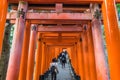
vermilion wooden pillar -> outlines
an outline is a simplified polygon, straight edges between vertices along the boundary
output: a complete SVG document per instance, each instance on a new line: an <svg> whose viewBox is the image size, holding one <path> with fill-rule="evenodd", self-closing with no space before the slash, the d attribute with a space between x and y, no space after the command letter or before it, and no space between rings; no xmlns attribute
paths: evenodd
<svg viewBox="0 0 120 80"><path fill-rule="evenodd" d="M52 57L51 48L52 47L48 46L48 50L49 54L48 52L49 56L49 63L53 62L52 61Z"/></svg>
<svg viewBox="0 0 120 80"><path fill-rule="evenodd" d="M51 46L49 46L50 58L50 62L51 62L53 57L52 52Z"/></svg>
<svg viewBox="0 0 120 80"><path fill-rule="evenodd" d="M84 69L83 57L82 44L82 39L80 35L80 40L78 40L77 45L77 51L78 63L79 71L79 75L81 78L81 80L85 79L84 78L84 71L83 73Z"/></svg>
<svg viewBox="0 0 120 80"><path fill-rule="evenodd" d="M51 50L50 46L47 45L47 49L48 53L47 52L48 56L47 54L48 58L48 66L49 68L51 61L52 63L52 59L50 50Z"/></svg>
<svg viewBox="0 0 120 80"><path fill-rule="evenodd" d="M59 46L57 49L57 55L61 54L60 53L59 50Z"/></svg>
<svg viewBox="0 0 120 80"><path fill-rule="evenodd" d="M77 49L77 41L75 44L74 50L75 48L74 53L75 61L76 73L77 74L79 74L79 69L78 66L79 68L78 63L78 59L77 54L78 56Z"/></svg>
<svg viewBox="0 0 120 80"><path fill-rule="evenodd" d="M95 57L96 65L97 79L100 80L108 80L108 69L106 60L105 55L104 45L102 37L101 22L99 15L98 17L96 17L94 16L92 22L92 31L93 39L94 47ZM94 15L96 15L98 14L95 14L96 12L100 13L99 10L98 4L96 4L95 3L94 8Z"/></svg>
<svg viewBox="0 0 120 80"><path fill-rule="evenodd" d="M47 62L46 60L47 64L46 62L47 66L47 71L49 67L51 62L50 57L49 47L50 46L46 45L46 52L47 56L46 54L47 58Z"/></svg>
<svg viewBox="0 0 120 80"><path fill-rule="evenodd" d="M41 66L41 70L40 74L43 75L44 73L44 68L45 56L44 51L45 45L42 41L42 57Z"/></svg>
<svg viewBox="0 0 120 80"><path fill-rule="evenodd" d="M57 46L55 49L55 57L57 58L59 54L59 48Z"/></svg>
<svg viewBox="0 0 120 80"><path fill-rule="evenodd" d="M26 25L24 35L23 45L22 52L21 60L20 65L21 63L20 67L19 78L19 80L26 80L27 66L28 53L29 47L30 31L30 21L26 21Z"/></svg>
<svg viewBox="0 0 120 80"><path fill-rule="evenodd" d="M84 80L90 80L90 76L89 67L89 57L88 48L88 44L87 40L88 42L87 33L85 29L82 34L82 46L83 50L82 48L83 52L83 56L84 68L84 77L85 75ZM84 27L85 27L85 26L84 25Z"/></svg>
<svg viewBox="0 0 120 80"><path fill-rule="evenodd" d="M41 67L42 53L42 46L41 35L39 31L37 34L37 46L36 59L36 64L35 71L34 80L39 80L39 76L41 75L40 72Z"/></svg>
<svg viewBox="0 0 120 80"><path fill-rule="evenodd" d="M75 58L76 54L75 49L75 44L72 50L72 56L71 57L73 58L71 58L73 66L73 67L76 73L76 56Z"/></svg>
<svg viewBox="0 0 120 80"><path fill-rule="evenodd" d="M106 42L107 46L108 54L108 59L110 70L110 76L111 80L120 80L120 60L119 62L120 56L120 36L118 26L118 21L116 9L115 0L104 0L103 4L102 5L103 18L105 29Z"/></svg>
<svg viewBox="0 0 120 80"><path fill-rule="evenodd" d="M88 22L87 36L88 38L88 48L89 56L89 60L90 74L90 80L97 80L96 69L95 59L94 48L93 44L92 31L90 22Z"/></svg>
<svg viewBox="0 0 120 80"><path fill-rule="evenodd" d="M35 56L36 42L36 37L37 33L36 35L37 31L36 33L37 27L37 25L33 24L32 23L31 28L30 40L29 47L28 59L27 68L27 73L26 80L33 80L33 76L34 66Z"/></svg>
<svg viewBox="0 0 120 80"><path fill-rule="evenodd" d="M107 63L105 57L104 45L102 44L104 44L102 38L101 25L100 20L94 19L92 21L92 29L93 41L94 45L95 59L96 65L97 75L97 79L100 80L108 80L108 68L106 64Z"/></svg>
<svg viewBox="0 0 120 80"><path fill-rule="evenodd" d="M19 14L19 15L16 19L16 24L14 32L13 39L12 48L11 49L9 62L8 67L7 73L6 80L18 80L20 66L20 62L22 50L23 38L25 26L25 14L27 10L27 5L28 7L27 2L23 2L26 4L22 4L20 1L19 4L18 11L23 10L24 14L23 16L23 14Z"/></svg>
<svg viewBox="0 0 120 80"><path fill-rule="evenodd" d="M51 57L50 48L47 44L47 48L48 54L47 52L48 56L48 63L51 63Z"/></svg>
<svg viewBox="0 0 120 80"><path fill-rule="evenodd" d="M59 53L63 52L62 51L62 48L59 48Z"/></svg>
<svg viewBox="0 0 120 80"><path fill-rule="evenodd" d="M0 56L1 58L2 45L4 36L4 32L5 28L6 17L8 6L8 0L1 0L0 3L0 38L1 36L0 43Z"/></svg>
<svg viewBox="0 0 120 80"><path fill-rule="evenodd" d="M120 28L119 30L119 37L120 35Z"/></svg>
<svg viewBox="0 0 120 80"><path fill-rule="evenodd" d="M70 59L71 59L71 55L72 51L71 52L71 47L66 49L68 50L67 51Z"/></svg>
<svg viewBox="0 0 120 80"><path fill-rule="evenodd" d="M45 46L44 50L45 58L44 67L44 71L45 73L48 69L49 64L48 63L48 55L47 46L45 42Z"/></svg>
<svg viewBox="0 0 120 80"><path fill-rule="evenodd" d="M52 59L55 58L55 51L54 47L51 46L51 49Z"/></svg>
<svg viewBox="0 0 120 80"><path fill-rule="evenodd" d="M62 48L60 46L60 54L62 52Z"/></svg>
<svg viewBox="0 0 120 80"><path fill-rule="evenodd" d="M43 55L44 53L44 57L43 68L43 73L45 73L46 69L46 61L47 55L46 57L46 52L45 47L46 49L46 43L44 41L43 45L44 43L44 50L43 48L44 52Z"/></svg>
<svg viewBox="0 0 120 80"><path fill-rule="evenodd" d="M75 50L75 46L77 45L74 45L72 49L71 59L72 65L74 69L74 70L77 74L77 60L76 55L77 55Z"/></svg>
<svg viewBox="0 0 120 80"><path fill-rule="evenodd" d="M98 4L94 4L93 7L93 12L92 10L93 14L93 15L97 15L95 16L93 16L92 23L92 28L93 42L94 46L95 58L96 65L97 79L100 80L108 80L108 69L106 60L105 56L104 45L102 37L101 24L100 15L95 14L97 13L100 13L99 9L99 5ZM104 70L101 70L102 69Z"/></svg>
<svg viewBox="0 0 120 80"><path fill-rule="evenodd" d="M71 63L73 67L74 68L75 68L74 61L74 47L72 47L71 50Z"/></svg>

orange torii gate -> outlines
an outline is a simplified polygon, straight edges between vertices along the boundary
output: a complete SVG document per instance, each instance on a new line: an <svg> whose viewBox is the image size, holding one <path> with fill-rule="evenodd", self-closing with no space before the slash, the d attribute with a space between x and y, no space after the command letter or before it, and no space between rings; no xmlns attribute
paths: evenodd
<svg viewBox="0 0 120 80"><path fill-rule="evenodd" d="M108 52L108 59L110 70L110 76L111 80L119 80L120 68L119 70L120 64L119 60L120 56L120 37L118 25L117 16L116 11L115 2L120 2L120 0L58 0L60 1L52 0L46 0L48 1L42 0L24 0L25 2L25 4L24 5L20 3L19 2L19 0L2 0L0 3L0 37L1 35L0 44L0 53L1 53L3 37L4 35L4 31L7 12L8 3L15 3L19 3L19 5L18 10L22 10L25 12L24 15L20 16L16 18L16 27L15 31L14 36L10 57L7 74L6 80L18 80L19 72L20 67L25 64L20 64L20 58L24 56L28 56L28 62L26 66L28 67L27 70L27 75L23 76L19 77L19 80L23 79L24 78L28 80L31 80L32 78L33 69L34 59L35 48L35 38L37 30L36 27L38 26L34 24L31 32L30 41L29 51L22 52L22 43L25 42L23 46L27 49L28 49L27 41L30 39L22 36L24 35L30 35L30 34L25 28L25 22L28 27L32 23L28 21L24 22L27 18L28 20L33 17L31 17L27 16L31 14L27 13L28 3L31 4L40 4L49 3L47 4L54 3L67 3L67 4L71 3L75 4L82 3L98 3L102 5L102 7L103 19L105 28L106 40ZM100 39L96 38L96 36L94 34L92 38L96 40L93 40L95 44L94 45L96 49L96 52L100 51L97 48L98 46L101 51L102 49L97 42L99 40L100 42ZM92 23L94 27L94 31L96 28L96 26L100 25L100 22L97 22L96 19L91 20L93 21ZM85 40L83 44L79 43L78 45L83 45L83 47L88 44L91 44L86 40L88 39L84 38ZM73 18L75 17L69 17L68 20L72 19L73 20L80 19L79 17ZM42 43L38 43L38 44L42 44L43 50L46 46L46 44ZM55 16L58 17L54 19L58 19L64 20L63 17ZM84 75L85 74L88 76L90 74L86 74L86 73L89 70L86 68ZM28 55L30 56L21 54L26 52L30 54ZM52 17L46 18L46 17L42 19L50 19L50 21ZM26 30L26 34L23 34L24 30ZM38 73L43 73L42 71L40 72L36 72L38 76ZM41 59L42 63L41 65L43 65L44 61L42 60ZM42 52L42 56L45 57L45 56ZM88 79L84 76L85 80L87 80ZM95 52L95 54L98 58L98 56ZM87 67L88 66L86 65L83 67ZM90 33L86 34L89 35L90 35ZM20 72L20 74L22 73L24 72ZM101 80L103 79L99 79L97 80ZM87 61L83 62L86 63ZM66 31L68 30L66 29L65 29ZM36 51L39 52L39 50ZM87 58L86 54L84 57L86 56ZM23 62L25 60L24 58ZM76 64L73 65L76 66ZM98 65L97 65L98 67L100 66ZM65 14L68 15L70 14ZM27 47L25 47L26 46L27 44ZM41 64L36 64L39 65ZM77 71L77 66L76 69ZM99 78L98 75L97 77ZM84 35L83 33L82 35ZM24 38L24 42L23 40ZM41 47L40 45L39 47ZM85 51L84 53L86 53ZM93 55L92 53L91 55ZM39 54L38 56L40 56ZM51 57L53 57L52 55ZM35 79L37 80L37 78ZM14 19L14 16L13 17ZM14 21L13 22L14 24ZM101 52L102 54L102 51ZM104 64L104 61L103 62ZM26 77L27 76L27 79Z"/></svg>

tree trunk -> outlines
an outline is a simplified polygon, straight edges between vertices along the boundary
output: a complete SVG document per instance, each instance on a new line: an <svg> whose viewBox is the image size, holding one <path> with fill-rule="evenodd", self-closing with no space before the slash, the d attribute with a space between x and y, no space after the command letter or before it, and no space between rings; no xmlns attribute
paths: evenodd
<svg viewBox="0 0 120 80"><path fill-rule="evenodd" d="M10 39L11 26L13 25L9 24L10 25L6 26L4 37L3 43L2 54L1 58L0 59L0 80L5 80L6 76L7 69L8 65L8 63L10 52L10 41L9 37Z"/></svg>

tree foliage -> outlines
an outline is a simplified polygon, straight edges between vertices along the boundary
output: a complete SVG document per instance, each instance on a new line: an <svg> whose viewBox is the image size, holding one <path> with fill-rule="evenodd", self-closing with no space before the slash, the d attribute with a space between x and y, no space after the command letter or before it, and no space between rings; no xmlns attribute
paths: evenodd
<svg viewBox="0 0 120 80"><path fill-rule="evenodd" d="M119 14L120 12L120 4L116 4L117 10Z"/></svg>

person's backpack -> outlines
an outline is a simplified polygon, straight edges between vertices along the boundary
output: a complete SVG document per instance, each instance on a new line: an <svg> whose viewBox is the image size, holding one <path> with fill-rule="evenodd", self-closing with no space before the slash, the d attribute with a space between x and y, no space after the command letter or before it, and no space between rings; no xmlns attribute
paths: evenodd
<svg viewBox="0 0 120 80"><path fill-rule="evenodd" d="M62 57L62 61L66 60L66 58L64 54Z"/></svg>
<svg viewBox="0 0 120 80"><path fill-rule="evenodd" d="M56 73L56 66L52 66L51 69L51 73Z"/></svg>

